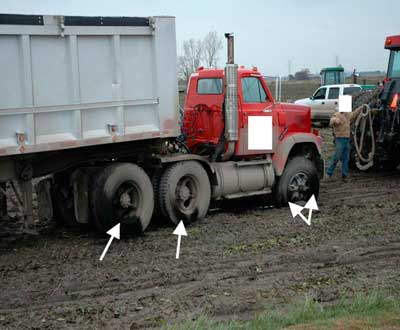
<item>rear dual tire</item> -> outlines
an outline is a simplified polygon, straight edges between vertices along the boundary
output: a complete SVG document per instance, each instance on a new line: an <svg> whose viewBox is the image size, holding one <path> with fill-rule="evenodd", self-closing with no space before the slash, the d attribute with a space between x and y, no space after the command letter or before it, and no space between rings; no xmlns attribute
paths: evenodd
<svg viewBox="0 0 400 330"><path fill-rule="evenodd" d="M121 223L121 232L129 234L135 234L143 232L148 226L154 212L157 219L167 219L175 225L182 219L186 224L205 217L209 207L211 195L211 187L207 173L199 163L194 161L188 161L171 164L163 173L159 172L155 174L151 180L143 169L136 165L128 163L113 164L99 170L92 176L89 194L91 213L91 221L100 232L105 232L118 223ZM73 191L70 173L64 173L55 178L54 193L54 206L58 219L69 227L83 226L77 222L74 211Z"/></svg>
<svg viewBox="0 0 400 330"><path fill-rule="evenodd" d="M101 170L93 181L92 187L91 206L95 226L103 233L108 230L118 223L121 223L121 232L129 234L135 234L143 232L149 225L152 215L154 207L154 198L152 184L148 176L144 170L136 165L127 163L111 165Z"/></svg>
<svg viewBox="0 0 400 330"><path fill-rule="evenodd" d="M158 200L159 208L163 217L167 218L174 224L178 224L181 220L186 224L202 219L206 216L210 204L211 192L211 185L207 174L203 167L196 161L187 161L173 164L167 168L161 177L158 188Z"/></svg>

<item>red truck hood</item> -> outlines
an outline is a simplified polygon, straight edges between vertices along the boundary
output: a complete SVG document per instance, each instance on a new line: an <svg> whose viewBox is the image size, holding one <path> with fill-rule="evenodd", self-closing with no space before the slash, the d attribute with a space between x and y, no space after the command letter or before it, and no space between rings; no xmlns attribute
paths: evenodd
<svg viewBox="0 0 400 330"><path fill-rule="evenodd" d="M309 106L299 105L291 103L287 103L283 102L277 104L277 107L280 107L280 109L286 111L284 110L289 110L289 111L293 110L300 111L304 111L305 114L307 111L311 111L311 109Z"/></svg>
<svg viewBox="0 0 400 330"><path fill-rule="evenodd" d="M302 132L305 133L311 133L311 108L307 106L293 104L291 103L276 103L276 109L278 112L281 111L286 113L286 126L288 130L288 133Z"/></svg>

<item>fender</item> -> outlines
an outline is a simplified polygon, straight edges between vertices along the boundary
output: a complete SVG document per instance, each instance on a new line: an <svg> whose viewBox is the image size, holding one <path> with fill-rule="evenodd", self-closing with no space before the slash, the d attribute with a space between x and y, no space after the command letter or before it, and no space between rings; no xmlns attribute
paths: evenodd
<svg viewBox="0 0 400 330"><path fill-rule="evenodd" d="M316 135L312 133L292 133L294 134L286 135L284 139L277 144L275 148L275 152L272 158L272 163L275 170L275 173L277 176L281 176L284 170L287 160L292 149L296 145L302 143L311 143L315 146L317 150L319 155L321 155L321 147L322 141L321 137Z"/></svg>
<svg viewBox="0 0 400 330"><path fill-rule="evenodd" d="M184 161L189 161L194 160L200 162L200 163L204 168L207 172L208 175L210 179L211 184L213 185L217 184L217 180L216 173L215 169L210 162L209 162L207 157L202 156L194 154L177 154L175 155L164 156L158 155L156 158L159 160L161 164L165 164Z"/></svg>
<svg viewBox="0 0 400 330"><path fill-rule="evenodd" d="M170 163L183 161L187 161L194 160L198 161L204 165L209 167L211 172L215 172L214 168L212 166L206 157L194 154L174 154L166 156L162 155L157 155L156 159L157 157L163 165L165 163Z"/></svg>

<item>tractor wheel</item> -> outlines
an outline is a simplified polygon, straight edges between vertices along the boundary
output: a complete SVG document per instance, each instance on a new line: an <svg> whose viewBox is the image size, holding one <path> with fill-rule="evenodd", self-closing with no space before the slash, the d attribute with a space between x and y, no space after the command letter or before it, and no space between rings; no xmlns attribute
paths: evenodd
<svg viewBox="0 0 400 330"><path fill-rule="evenodd" d="M178 224L182 219L185 224L204 218L208 210L211 196L211 188L208 176L205 170L198 162L192 161L174 163L165 171L161 178L159 189L159 199L161 211L165 217L168 217L173 224Z"/></svg>
<svg viewBox="0 0 400 330"><path fill-rule="evenodd" d="M354 110L358 107L365 104L370 104L371 102L375 105L378 100L379 89L375 89L377 90L369 91L363 90L352 95L352 110Z"/></svg>
<svg viewBox="0 0 400 330"><path fill-rule="evenodd" d="M373 169L377 171L392 171L396 169L400 164L400 157L399 153L395 150L387 150L387 148L383 148L379 146L375 152L374 163Z"/></svg>
<svg viewBox="0 0 400 330"><path fill-rule="evenodd" d="M301 157L295 157L290 160L286 166L283 173L276 183L273 191L275 195L275 199L277 207L286 206L290 202L307 202L313 194L317 199L319 192L319 178L317 170L314 164L309 159L299 156Z"/></svg>
<svg viewBox="0 0 400 330"><path fill-rule="evenodd" d="M143 232L149 225L153 211L154 205L154 200L152 184L148 176L143 169L136 165L127 163L122 163L108 166L102 169L95 178L92 183L92 188L91 203L94 220L96 226L101 232L105 232L118 223L121 225L121 232L127 234L135 234Z"/></svg>
<svg viewBox="0 0 400 330"><path fill-rule="evenodd" d="M378 100L379 89L375 89L377 90L369 91L363 90L352 95L352 110L354 110L360 106L367 104L377 104ZM354 122L351 128L352 134L350 140L350 148L349 167L352 169L357 169L356 160L357 160L356 153L357 155L356 149L354 143L354 136L353 134L357 134L357 138L359 138L360 132L355 132ZM371 149L369 132L364 138L365 142L370 144L364 147L364 151L363 156L368 159L368 153Z"/></svg>
<svg viewBox="0 0 400 330"><path fill-rule="evenodd" d="M400 164L400 157L398 152L394 150L388 150L378 145L376 149L373 161L373 166L366 171L391 171L396 169ZM353 169L358 169L357 164L357 154L356 149L354 145L354 139L355 138L351 137L350 142L350 152L349 167ZM365 146L366 151L364 156L367 157L370 146L368 144L366 148ZM364 139L370 142L370 137L368 133ZM363 163L360 164L363 165Z"/></svg>
<svg viewBox="0 0 400 330"><path fill-rule="evenodd" d="M373 166L369 169L377 171L390 171L396 169L400 164L400 157L398 151L392 145L379 143L376 142L377 137L377 133L380 129L379 118L375 117L373 122L375 138L376 148L373 161ZM364 104L372 104L372 108L377 107L379 103L379 96L380 90L376 89L372 91L363 91L354 95L353 98L353 110ZM349 166L355 169L357 168L356 161L357 160L356 153L356 149L354 145L354 136L352 136L350 140L350 159ZM372 148L371 143L370 131L368 131L364 138L364 143L368 143L363 146L363 157L368 159L368 154ZM353 133L357 134L358 139L360 139L360 132L354 132L355 129L353 125L352 129ZM361 165L365 165L362 162Z"/></svg>

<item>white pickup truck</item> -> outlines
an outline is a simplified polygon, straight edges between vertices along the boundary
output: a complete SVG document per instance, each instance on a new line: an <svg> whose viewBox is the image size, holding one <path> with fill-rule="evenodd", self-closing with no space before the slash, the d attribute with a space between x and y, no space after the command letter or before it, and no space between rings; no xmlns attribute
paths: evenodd
<svg viewBox="0 0 400 330"><path fill-rule="evenodd" d="M360 85L352 84L342 84L338 85L325 85L320 87L315 91L311 97L297 100L294 102L295 104L304 105L311 107L311 116L312 120L323 123L327 123L338 107L338 103L339 95L352 95L358 92L362 89Z"/></svg>

